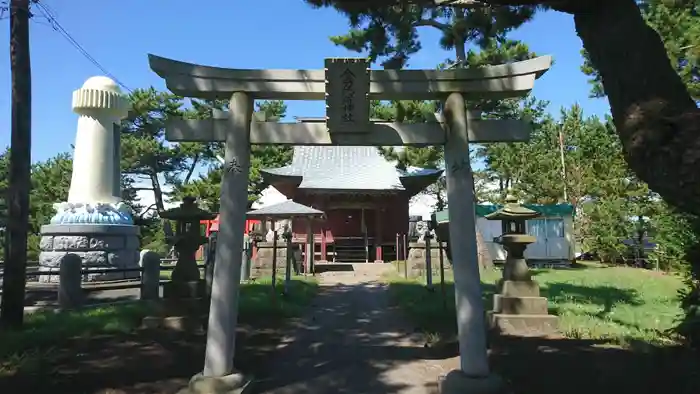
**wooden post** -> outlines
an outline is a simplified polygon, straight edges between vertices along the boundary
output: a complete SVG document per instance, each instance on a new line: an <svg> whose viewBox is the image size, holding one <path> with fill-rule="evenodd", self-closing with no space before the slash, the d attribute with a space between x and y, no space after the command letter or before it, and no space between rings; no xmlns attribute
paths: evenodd
<svg viewBox="0 0 700 394"><path fill-rule="evenodd" d="M383 262L383 254L382 250L383 234L382 235L383 230L382 225L381 210L377 209L375 212L375 262Z"/></svg>
<svg viewBox="0 0 700 394"><path fill-rule="evenodd" d="M427 288L431 291L433 290L433 286L431 252L431 240L432 236L429 229L428 231L427 229L425 237L425 250L426 272L426 284Z"/></svg>
<svg viewBox="0 0 700 394"><path fill-rule="evenodd" d="M440 278L440 282L443 305L443 309L447 309L446 296L445 282L444 267L444 243L441 241L439 241L439 260Z"/></svg>
<svg viewBox="0 0 700 394"><path fill-rule="evenodd" d="M395 248L395 260L398 262L400 260L399 251L399 233L396 233Z"/></svg>
<svg viewBox="0 0 700 394"><path fill-rule="evenodd" d="M307 234L306 257L306 264L312 275L315 275L314 258L314 240L313 233L312 218L307 218Z"/></svg>
<svg viewBox="0 0 700 394"><path fill-rule="evenodd" d="M294 260L293 251L292 233L290 229L287 228L285 231L284 236L286 243L286 260L285 271L284 294L286 295L288 294L291 281L292 264Z"/></svg>
<svg viewBox="0 0 700 394"><path fill-rule="evenodd" d="M273 302L276 295L276 273L277 269L278 239L278 233L274 221L272 225L273 227L273 245L272 250L273 248L272 265L272 292Z"/></svg>
<svg viewBox="0 0 700 394"><path fill-rule="evenodd" d="M244 239L242 255L241 276L241 281L247 281L250 279L251 269L251 260L252 256L253 246L252 238L248 234L244 234Z"/></svg>

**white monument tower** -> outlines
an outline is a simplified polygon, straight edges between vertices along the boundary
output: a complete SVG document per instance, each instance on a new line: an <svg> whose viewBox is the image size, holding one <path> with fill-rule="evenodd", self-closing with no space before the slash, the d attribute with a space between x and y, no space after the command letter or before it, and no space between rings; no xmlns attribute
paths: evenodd
<svg viewBox="0 0 700 394"><path fill-rule="evenodd" d="M67 253L74 253L82 257L84 266L99 268L123 268L138 267L139 250L138 227L134 225L129 207L121 201L119 133L115 125L128 115L129 102L114 81L107 77L97 76L88 79L81 88L73 92L72 110L79 115L73 159L73 168L68 200L54 205L57 212L49 225L42 226L41 235L40 271L58 273L60 258ZM120 273L88 275L86 280L107 280L138 276L138 272ZM39 280L43 282L58 280L58 275L42 275Z"/></svg>

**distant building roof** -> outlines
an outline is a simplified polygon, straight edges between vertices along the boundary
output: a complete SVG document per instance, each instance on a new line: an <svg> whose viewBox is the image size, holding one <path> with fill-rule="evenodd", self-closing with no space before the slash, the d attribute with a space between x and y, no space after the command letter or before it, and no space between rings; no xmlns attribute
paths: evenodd
<svg viewBox="0 0 700 394"><path fill-rule="evenodd" d="M272 219L280 219L294 217L322 217L325 212L298 203L290 200L247 212L247 217L250 218L263 219L267 218Z"/></svg>
<svg viewBox="0 0 700 394"><path fill-rule="evenodd" d="M426 180L417 187L424 188L433 182L442 174L442 170L421 169L417 171L402 172L396 169L395 165L381 156L376 147L354 146L295 146L292 163L284 167L261 170L267 182L273 185L280 182L297 182L300 189L341 190L407 190L406 178L422 178ZM416 187L412 184L410 188Z"/></svg>

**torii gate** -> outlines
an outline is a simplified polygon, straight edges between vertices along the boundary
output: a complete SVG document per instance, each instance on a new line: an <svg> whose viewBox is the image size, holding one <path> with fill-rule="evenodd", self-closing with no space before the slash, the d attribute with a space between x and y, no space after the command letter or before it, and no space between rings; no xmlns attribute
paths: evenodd
<svg viewBox="0 0 700 394"><path fill-rule="evenodd" d="M164 79L171 92L182 96L205 99L230 99L229 112L216 112L213 119L201 120L174 119L166 125L166 138L171 141L224 142L226 163L221 189L219 242L216 251L216 261L230 264L215 264L203 378L227 383L232 390L244 380L233 368L244 226L246 217L247 190L251 144L318 145L407 146L444 145L450 227L450 239L463 241L450 243L453 265L461 370L449 373L443 388L487 384L491 380L487 357L486 331L479 274L474 212L473 177L469 163L469 143L528 141L530 126L523 120L481 120L468 115L464 99L500 99L526 95L534 86L534 81L548 70L552 61L550 55L519 62L472 69L438 70L370 70L366 59L325 59L325 70L247 70L201 66L149 55L150 68ZM253 120L254 99L305 100L326 100L326 123L284 123ZM436 115L435 122L410 124L369 121L370 100L444 100L443 115Z"/></svg>

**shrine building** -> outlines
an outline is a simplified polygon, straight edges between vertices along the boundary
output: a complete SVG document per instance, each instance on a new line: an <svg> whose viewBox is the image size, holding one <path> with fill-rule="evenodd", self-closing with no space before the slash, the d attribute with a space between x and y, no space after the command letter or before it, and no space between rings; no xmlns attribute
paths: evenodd
<svg viewBox="0 0 700 394"><path fill-rule="evenodd" d="M261 170L263 179L289 199L325 212L326 221L314 223L315 261L352 262L392 261L396 258L396 234L406 234L409 223L409 200L438 179L443 170L424 169L410 172L398 170L395 165L383 158L376 147L366 146L295 146L291 164L287 166ZM292 222L293 242L305 243L307 235L307 220L299 219Z"/></svg>

